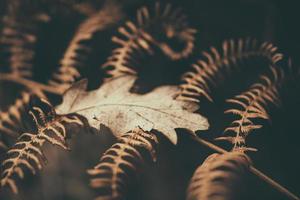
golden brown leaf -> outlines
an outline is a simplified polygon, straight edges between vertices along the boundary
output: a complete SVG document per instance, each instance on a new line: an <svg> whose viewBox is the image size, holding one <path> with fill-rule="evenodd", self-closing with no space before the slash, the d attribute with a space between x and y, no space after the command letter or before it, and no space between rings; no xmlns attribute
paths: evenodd
<svg viewBox="0 0 300 200"><path fill-rule="evenodd" d="M129 92L137 77L129 76L122 76L117 78L111 79L96 90L88 92L85 91L88 82L82 81L77 83L65 93L62 104L57 107L57 111L61 114L77 113L85 117L88 121L90 125L96 129L99 129L101 124L109 127L116 136L120 136L119 134L125 133L137 127L145 131L157 130L166 136L172 143L177 144L177 139L176 128L185 128L191 130L193 135L196 130L205 130L209 127L207 120L199 114L193 112L197 109L197 105L192 102L184 102L175 100L173 96L177 93L179 88L175 86L161 86L148 93L142 95Z"/></svg>

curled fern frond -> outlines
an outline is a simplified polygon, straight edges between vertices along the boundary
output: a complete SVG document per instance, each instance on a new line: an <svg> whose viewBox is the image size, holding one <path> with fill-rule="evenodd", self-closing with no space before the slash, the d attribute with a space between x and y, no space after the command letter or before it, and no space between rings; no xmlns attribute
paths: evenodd
<svg viewBox="0 0 300 200"><path fill-rule="evenodd" d="M12 137L16 137L19 135L18 130L19 132L18 126L22 124L21 121L21 116L29 102L30 98L30 94L27 92L21 92L21 97L16 99L14 104L9 106L7 110L5 111L0 111L0 131L3 133Z"/></svg>
<svg viewBox="0 0 300 200"><path fill-rule="evenodd" d="M24 176L25 169L31 171L34 175L36 171L42 169L42 164L45 157L41 149L43 145L47 142L60 147L64 149L68 149L66 142L66 138L67 134L65 124L72 124L83 125L82 121L76 116L63 116L57 115L54 109L51 104L44 100L41 100L42 106L38 107L34 105L29 112L33 119L36 126L36 132L31 133L27 132L23 133L15 144L7 153L8 158L2 162L2 175L0 183L2 187L9 186L14 193L18 193L18 189L15 181L18 176L21 180Z"/></svg>
<svg viewBox="0 0 300 200"><path fill-rule="evenodd" d="M187 200L228 200L239 199L238 196L244 181L243 180L243 176L246 174L251 163L250 159L243 153L239 152L229 152L222 154L212 154L204 161L202 165L197 168L191 180L187 190Z"/></svg>
<svg viewBox="0 0 300 200"><path fill-rule="evenodd" d="M151 12L145 7L142 7L137 13L137 18L139 27L143 26L146 32L153 36L151 41L160 48L163 52L166 55L173 60L177 60L185 58L191 54L194 48L194 44L196 29L191 28L188 23L186 15L182 13L182 9L178 8L173 9L171 4L165 4L167 5L162 7L160 3L156 3L154 11L153 16L150 15ZM177 49L167 42L172 40L182 44L183 47L176 50ZM155 32L156 31L161 34L156 36Z"/></svg>
<svg viewBox="0 0 300 200"><path fill-rule="evenodd" d="M5 66L9 66L11 73L18 77L32 77L32 73L33 61L35 54L35 47L37 42L38 28L38 23L47 21L48 19L44 17L33 19L26 21L18 19L16 17L8 15L4 17L2 21L3 25L3 29L2 30L0 39L1 53L3 53L8 60L6 61Z"/></svg>
<svg viewBox="0 0 300 200"><path fill-rule="evenodd" d="M62 91L64 91L70 87L72 83L73 83L81 77L81 70L85 67L87 58L92 48L87 44L87 41L91 41L96 33L101 31L105 29L114 24L120 20L122 16L121 11L118 5L106 3L104 7L94 14L85 20L80 24L63 56L62 60L60 62L60 66L57 72L55 72L52 78L49 82L52 85L58 88Z"/></svg>
<svg viewBox="0 0 300 200"><path fill-rule="evenodd" d="M151 17L149 10L145 7L143 7L137 11L137 24L131 21L127 21L126 24L118 29L120 36L114 36L111 40L119 46L112 51L112 55L108 58L107 62L101 66L108 71L107 73L113 77L119 76L125 74L136 74L137 66L142 55L147 54L153 54L153 46L159 47L165 55L174 60L176 60L187 57L192 52L194 45L194 39L195 29L189 28L185 16L181 13L179 9L173 10L171 9L171 5L168 4L165 8L161 9L160 5L158 2L155 7L155 11ZM175 40L185 43L183 50L179 51L174 50L167 42L169 40ZM154 33L158 33L163 34L158 36Z"/></svg>
<svg viewBox="0 0 300 200"><path fill-rule="evenodd" d="M284 75L282 70L278 68L274 68L270 67L272 76L262 75L259 82L254 84L246 91L241 94L236 96L232 99L228 99L227 102L231 104L235 105L236 108L229 109L224 112L238 116L238 119L234 120L229 127L224 130L224 133L234 133L234 136L222 137L216 139L221 140L226 140L230 142L234 145L232 149L241 151L252 150L257 150L255 149L246 147L245 140L251 131L261 128L263 126L257 124L252 121L258 119L264 119L268 120L269 116L266 108L270 103L273 104L278 105L280 102L279 92L278 89L282 83Z"/></svg>
<svg viewBox="0 0 300 200"><path fill-rule="evenodd" d="M138 129L129 132L120 137L120 141L115 144L105 152L101 159L99 164L92 169L88 170L88 172L92 177L90 183L93 188L97 189L100 193L98 199L124 199L129 186L136 177L141 168L141 166L144 162L144 156L143 152L145 152L152 156L154 162L156 158L155 146L158 142L156 136L151 133L145 132L138 128Z"/></svg>
<svg viewBox="0 0 300 200"><path fill-rule="evenodd" d="M204 97L211 101L212 101L210 93L211 87L214 87L223 82L227 75L233 71L233 69L246 60L257 57L266 59L270 65L275 65L283 58L283 54L279 53L277 50L278 48L271 43L265 42L259 45L256 40L247 38L249 39L229 40L223 41L222 49L218 51L216 47L211 47L209 51L202 52L203 59L199 60L194 64L192 66L194 70L186 73L182 76L183 82L181 85L181 90L177 98L177 99L190 101L199 102L199 97Z"/></svg>

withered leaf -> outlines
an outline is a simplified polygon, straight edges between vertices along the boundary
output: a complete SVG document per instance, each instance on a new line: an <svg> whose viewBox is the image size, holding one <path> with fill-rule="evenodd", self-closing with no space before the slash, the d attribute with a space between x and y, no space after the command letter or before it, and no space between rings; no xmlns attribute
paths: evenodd
<svg viewBox="0 0 300 200"><path fill-rule="evenodd" d="M175 86L161 86L148 93L143 95L131 93L130 90L134 83L137 77L127 75L112 79L104 83L99 89L88 92L86 91L87 81L83 80L74 84L64 95L62 104L57 107L57 112L61 114L76 113L86 117L90 125L95 128L99 129L101 124L108 126L117 137L139 126L143 131L150 131L154 129L159 131L169 138L172 143L177 144L177 135L174 128L183 128L188 129L193 132L197 130L206 130L209 126L207 119L199 114L193 113L196 107L194 103L189 103L181 101L175 100L174 97L178 92L179 88Z"/></svg>

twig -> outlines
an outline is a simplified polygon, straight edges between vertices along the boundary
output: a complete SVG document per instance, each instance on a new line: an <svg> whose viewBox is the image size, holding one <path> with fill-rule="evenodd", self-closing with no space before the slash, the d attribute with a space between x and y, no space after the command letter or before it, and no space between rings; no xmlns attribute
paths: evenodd
<svg viewBox="0 0 300 200"><path fill-rule="evenodd" d="M249 166L251 167L249 169L251 173L255 175L268 184L278 191L285 195L286 196L290 199L295 200L300 200L300 198L298 197L283 186L278 183L266 175L262 172L257 169L253 166ZM220 147L206 140L200 138L196 136L192 136L193 140L219 153L226 153L227 151Z"/></svg>
<svg viewBox="0 0 300 200"><path fill-rule="evenodd" d="M252 166L250 166L250 171L255 175L260 178L264 181L269 184L275 188L280 192L283 194L285 194L289 199L298 200L300 199L300 198L296 196L296 195L291 192L286 188L275 181L266 175L265 174L254 167Z"/></svg>

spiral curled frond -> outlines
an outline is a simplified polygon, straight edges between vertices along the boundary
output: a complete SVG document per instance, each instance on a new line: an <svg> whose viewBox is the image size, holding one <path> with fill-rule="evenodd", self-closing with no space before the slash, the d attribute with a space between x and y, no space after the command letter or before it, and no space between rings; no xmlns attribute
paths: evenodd
<svg viewBox="0 0 300 200"><path fill-rule="evenodd" d="M253 120L258 119L270 119L266 108L270 103L273 104L278 105L280 102L279 92L278 89L282 83L284 75L282 70L278 68L271 68L271 77L267 75L262 75L259 82L254 84L246 91L241 94L236 96L232 99L228 99L227 102L236 106L233 108L229 109L224 112L238 116L238 119L234 120L229 127L224 130L224 133L234 134L234 136L229 136L217 138L219 140L226 140L230 142L234 145L232 149L242 151L253 150L255 151L257 149L246 147L246 138L251 131L261 128L262 126L255 123Z"/></svg>
<svg viewBox="0 0 300 200"><path fill-rule="evenodd" d="M68 149L66 142L66 138L67 134L66 129L66 124L72 124L83 125L82 121L76 116L65 116L57 115L53 107L46 101L41 99L42 106L38 107L37 106L33 106L29 113L32 117L35 123L36 127L36 132L32 133L26 132L21 135L18 140L15 144L7 153L8 158L2 162L2 168L1 187L8 186L14 193L18 193L18 189L15 181L17 177L23 179L25 171L23 170L28 170L35 174L36 170L40 170L45 157L41 149L44 143L47 142L60 147L64 149Z"/></svg>
<svg viewBox="0 0 300 200"><path fill-rule="evenodd" d="M92 15L80 24L63 56L62 60L60 62L60 66L57 72L55 72L52 78L49 83L54 86L60 88L61 91L64 91L71 86L72 82L73 83L81 77L81 73L80 73L86 64L87 58L91 50L91 48L87 41L91 41L96 33L101 31L105 29L120 20L122 15L119 6L113 5L107 3L106 5L96 13Z"/></svg>
<svg viewBox="0 0 300 200"><path fill-rule="evenodd" d="M239 152L230 152L222 154L212 154L204 161L202 165L197 168L193 176L190 181L187 191L187 200L228 200L239 199L238 197L239 193L243 186L243 176L246 174L251 163L250 159L243 153Z"/></svg>
<svg viewBox="0 0 300 200"><path fill-rule="evenodd" d="M13 105L10 105L6 111L0 111L0 131L3 133L12 137L16 137L20 134L18 133L19 129L19 126L21 126L21 116L29 102L30 98L30 94L29 93L24 91L23 93L22 91L20 98L16 99Z"/></svg>
<svg viewBox="0 0 300 200"><path fill-rule="evenodd" d="M113 77L119 76L123 74L136 74L137 66L141 57L146 53L152 55L154 46L159 47L165 55L174 60L176 60L187 57L192 52L194 45L194 37L195 29L189 28L185 16L177 9L173 11L169 4L162 10L158 2L155 7L155 10L153 16L151 16L149 10L145 7L143 7L137 11L137 24L131 21L127 21L126 24L118 29L120 36L114 36L111 40L119 46L112 51L112 55L108 58L107 62L101 66L108 71L107 73ZM183 49L179 51L174 50L166 41L173 39L184 43ZM157 36L156 33L163 34Z"/></svg>
<svg viewBox="0 0 300 200"><path fill-rule="evenodd" d="M277 51L278 48L271 43L265 42L260 44L254 39L248 39L230 40L224 40L221 51L214 47L211 47L209 51L202 52L203 59L199 60L194 64L192 66L194 70L186 73L182 76L183 82L180 86L181 90L177 98L180 100L185 100L190 101L199 102L199 97L204 97L211 101L212 101L210 94L211 87L214 87L223 82L227 75L232 72L234 68L240 66L238 64L255 57L259 57L263 58L267 60L269 64L274 65L283 59L283 55Z"/></svg>
<svg viewBox="0 0 300 200"><path fill-rule="evenodd" d="M115 200L120 199L124 199L129 186L138 174L144 161L143 151L152 156L154 162L156 153L155 150L155 146L158 142L156 136L151 133L145 132L138 128L138 129L129 132L120 137L120 141L115 144L105 152L101 159L99 164L92 169L88 170L88 172L92 177L90 183L93 188L97 189L100 193L97 199L113 199Z"/></svg>
<svg viewBox="0 0 300 200"><path fill-rule="evenodd" d="M180 8L172 8L172 4L167 4L164 6L157 2L155 6L153 13L151 17L151 10L149 11L145 6L138 10L137 15L137 19L139 27L144 27L146 32L153 36L151 41L161 49L163 53L173 60L177 60L185 58L191 54L193 50L195 37L196 29L189 27L187 17ZM169 44L167 40L172 40L182 44L182 48L177 49ZM156 31L161 34L156 36L155 32Z"/></svg>

